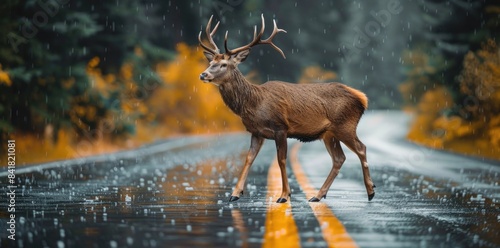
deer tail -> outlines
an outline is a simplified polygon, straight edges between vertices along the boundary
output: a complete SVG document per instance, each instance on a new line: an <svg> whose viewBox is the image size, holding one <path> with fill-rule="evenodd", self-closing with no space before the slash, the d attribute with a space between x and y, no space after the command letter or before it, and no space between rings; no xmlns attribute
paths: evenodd
<svg viewBox="0 0 500 248"><path fill-rule="evenodd" d="M358 98L360 102L365 110L368 108L368 99L366 95L362 92L358 90L347 86L346 88L357 98Z"/></svg>

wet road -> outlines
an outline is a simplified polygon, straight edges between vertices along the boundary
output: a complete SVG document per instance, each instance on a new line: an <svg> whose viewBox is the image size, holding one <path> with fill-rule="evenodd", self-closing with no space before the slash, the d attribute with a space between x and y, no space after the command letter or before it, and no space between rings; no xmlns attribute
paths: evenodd
<svg viewBox="0 0 500 248"><path fill-rule="evenodd" d="M343 147L347 159L326 198L319 203L308 203L307 199L321 186L331 168L331 160L321 142L302 144L290 139L288 170L292 192L291 203L274 204L281 191L279 169L275 161L275 150L273 141L266 141L249 174L244 196L237 202L226 202L234 185L250 142L248 134L241 134L180 138L149 145L133 151L84 159L17 168L16 215L16 241L7 239L7 174L3 168L0 172L2 191L1 247L303 247L500 247L500 164L428 149L406 142L404 138L409 117L399 112L374 112L364 114L358 129L358 135L368 148L368 159L373 180L377 186L374 201L368 202L362 179L361 165L355 154Z"/></svg>

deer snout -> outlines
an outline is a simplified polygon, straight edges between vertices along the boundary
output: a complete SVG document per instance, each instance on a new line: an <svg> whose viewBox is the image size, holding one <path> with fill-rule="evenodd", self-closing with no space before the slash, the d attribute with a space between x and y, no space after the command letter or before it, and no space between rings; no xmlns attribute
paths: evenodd
<svg viewBox="0 0 500 248"><path fill-rule="evenodd" d="M205 82L211 82L213 78L214 77L210 74L206 72L204 72L200 74L200 80L204 81Z"/></svg>

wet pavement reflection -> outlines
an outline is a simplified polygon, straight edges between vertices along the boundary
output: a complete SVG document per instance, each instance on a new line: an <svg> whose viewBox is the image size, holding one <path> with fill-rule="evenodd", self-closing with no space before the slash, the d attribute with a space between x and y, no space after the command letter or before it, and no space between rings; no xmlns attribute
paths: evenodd
<svg viewBox="0 0 500 248"><path fill-rule="evenodd" d="M291 139L288 172L292 195L287 204L274 203L282 191L279 169L275 161L275 148L273 142L266 142L249 175L243 197L237 202L227 202L236 180L249 144L249 137L245 134L181 138L162 142L120 155L76 160L59 164L39 165L24 168L17 173L16 241L7 240L7 232L2 231L0 247L329 247L500 247L500 187L500 166L497 162L472 160L461 156L439 152L426 153L425 159L413 164L405 157L419 148L402 140L391 139L388 144L381 144L383 129L375 134L368 132L362 121L360 135L369 148L368 156L373 177L377 186L377 195L372 202L367 202L359 160L345 148L347 160L325 199L318 203L311 203L307 201L323 183L331 167L331 161L321 142L300 145ZM0 171L2 189L2 219L6 219L7 204L4 172ZM390 119L392 115L384 113L372 113L363 118L366 123L376 123L381 118ZM7 230L4 220L0 228ZM386 123L384 128L395 129ZM397 144L399 151L390 144Z"/></svg>

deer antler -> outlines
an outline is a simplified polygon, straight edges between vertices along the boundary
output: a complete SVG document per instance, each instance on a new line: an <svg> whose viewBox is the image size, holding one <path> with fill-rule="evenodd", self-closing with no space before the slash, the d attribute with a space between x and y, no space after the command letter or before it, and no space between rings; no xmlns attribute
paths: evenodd
<svg viewBox="0 0 500 248"><path fill-rule="evenodd" d="M254 37L252 41L248 44L244 46L230 50L229 48L228 50L227 44L228 32L226 31L224 43L225 51L226 49L226 54L231 55L237 54L238 53L244 50L247 50L256 45L261 44L268 44L276 50L285 58L286 58L283 51L272 42L272 40L275 36L277 33L282 32L286 33L286 31L278 28L275 20L273 20L274 26L274 28L272 34L267 39L263 40L261 40L261 38L264 32L265 27L265 23L263 13L261 16L262 22L262 26L260 31L258 35L257 32L257 26L254 27Z"/></svg>
<svg viewBox="0 0 500 248"><path fill-rule="evenodd" d="M212 21L213 15L212 15L209 20L206 27L206 32L207 38L213 48L210 47L204 44L201 39L202 31L200 31L198 38L200 45L207 51L215 55L218 54L220 54L220 52L217 46L213 40L213 36L217 30L220 23L220 21L218 22L217 23L212 31L210 30Z"/></svg>

